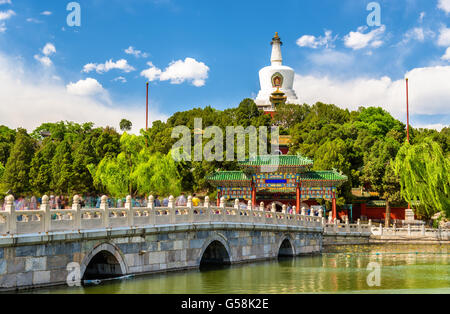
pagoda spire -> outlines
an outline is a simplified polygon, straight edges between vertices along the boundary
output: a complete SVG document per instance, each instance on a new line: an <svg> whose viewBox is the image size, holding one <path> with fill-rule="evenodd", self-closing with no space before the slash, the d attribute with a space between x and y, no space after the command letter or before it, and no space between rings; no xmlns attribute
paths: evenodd
<svg viewBox="0 0 450 314"><path fill-rule="evenodd" d="M273 38L271 43L272 47L271 64L274 65L282 65L282 58L281 47L283 43L282 44L281 39L279 36L277 31L275 34L275 37Z"/></svg>

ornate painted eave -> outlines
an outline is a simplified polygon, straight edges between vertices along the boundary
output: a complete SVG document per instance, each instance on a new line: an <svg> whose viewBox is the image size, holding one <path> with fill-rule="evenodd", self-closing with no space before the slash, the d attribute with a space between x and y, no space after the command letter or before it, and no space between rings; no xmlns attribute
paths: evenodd
<svg viewBox="0 0 450 314"><path fill-rule="evenodd" d="M241 171L218 171L206 177L207 181L214 186L223 186L227 187L234 186L238 187L243 186L251 186L253 180L248 175Z"/></svg>
<svg viewBox="0 0 450 314"><path fill-rule="evenodd" d="M348 177L336 171L308 171L310 172L301 173L299 176L299 180L302 184L302 186L306 185L307 186L340 186L348 181Z"/></svg>
<svg viewBox="0 0 450 314"><path fill-rule="evenodd" d="M267 172L282 172L301 173L309 170L313 165L313 161L310 159L300 155L267 155L263 156L258 156L254 157L242 162L240 162L240 166L247 171L251 173L260 172L258 171Z"/></svg>

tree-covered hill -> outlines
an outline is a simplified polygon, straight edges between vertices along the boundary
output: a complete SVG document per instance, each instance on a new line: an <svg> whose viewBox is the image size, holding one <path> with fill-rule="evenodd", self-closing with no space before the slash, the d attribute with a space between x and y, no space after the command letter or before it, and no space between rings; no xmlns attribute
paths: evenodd
<svg viewBox="0 0 450 314"><path fill-rule="evenodd" d="M407 200L405 194L412 195L410 191L406 191L408 184L394 166L398 153L402 150L402 158L406 158L408 151L406 145L406 126L381 108L361 108L356 111L345 110L330 104L317 103L313 105L280 105L273 119L259 111L252 99L245 99L235 108L220 111L209 106L176 113L165 122L156 120L148 131L142 130L140 135L121 134L115 129L130 130L131 122L126 120L116 121L117 125L101 128L87 122L81 125L73 122L45 123L29 134L24 129L12 130L6 126L0 126L0 154L1 198L8 189L17 195L53 193L66 195L107 193L121 196L126 193L141 194L155 193L164 194L170 190L205 191L214 192L204 178L215 169L232 170L238 169L236 162L216 161L186 161L173 164L167 157L177 139L170 138L174 127L187 126L194 135L194 119L202 118L202 129L211 126L218 126L225 132L227 126L280 126L280 134L291 135L290 154L300 154L314 159L316 170L338 169L349 177L348 183L341 187L339 205L352 202L351 187L361 187L376 192L389 203ZM441 131L411 128L410 147L422 146L430 151L426 158L436 160L433 154L441 156L441 171L449 170L450 146L450 127ZM449 198L449 189L439 189L440 197ZM448 172L436 184L449 184ZM122 180L123 186L111 185L115 180ZM177 180L168 180L169 174ZM429 209L423 211L429 217Z"/></svg>

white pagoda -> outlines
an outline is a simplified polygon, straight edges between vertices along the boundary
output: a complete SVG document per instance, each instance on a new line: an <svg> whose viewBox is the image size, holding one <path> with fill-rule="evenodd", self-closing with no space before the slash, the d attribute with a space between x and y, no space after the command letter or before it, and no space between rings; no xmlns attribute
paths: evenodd
<svg viewBox="0 0 450 314"><path fill-rule="evenodd" d="M282 92L287 98L286 103L298 103L298 99L293 87L295 73L293 69L282 64L283 59L282 58L281 48L282 44L281 40L277 32L275 35L271 43L272 47L271 65L260 70L259 75L261 88L255 101L258 107L259 108L265 111L273 111L275 110L271 97L274 92Z"/></svg>

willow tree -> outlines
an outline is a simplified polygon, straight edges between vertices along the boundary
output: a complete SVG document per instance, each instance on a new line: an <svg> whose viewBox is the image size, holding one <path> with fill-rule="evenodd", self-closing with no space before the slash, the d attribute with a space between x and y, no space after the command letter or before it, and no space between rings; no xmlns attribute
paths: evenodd
<svg viewBox="0 0 450 314"><path fill-rule="evenodd" d="M94 184L98 186L101 185L114 197L123 197L127 195L134 195L136 191L136 182L134 181L132 176L139 162L139 154L144 146L143 138L135 135L130 135L125 132L120 139L121 152L117 155L109 153L103 158L97 166L93 164L88 165L88 169L92 176L94 181Z"/></svg>
<svg viewBox="0 0 450 314"><path fill-rule="evenodd" d="M425 218L429 219L435 214L439 212L445 212L448 218L450 211L450 162L449 157L444 155L440 146L430 138L426 138L420 143L413 145L406 143L402 146L398 153L394 163L394 173L400 177L401 192L402 197L414 207L416 213Z"/></svg>
<svg viewBox="0 0 450 314"><path fill-rule="evenodd" d="M170 153L166 155L160 153L152 154L147 149L144 144L144 137L124 133L121 138L121 151L117 156L110 154L103 158L97 166L90 164L88 168L94 180L94 184L101 185L106 188L110 195L116 197L123 197L127 195L147 195L151 193L164 195L173 194L178 194L181 189L181 180L177 170L177 166Z"/></svg>

